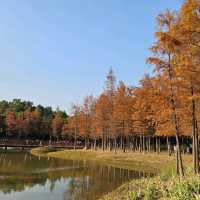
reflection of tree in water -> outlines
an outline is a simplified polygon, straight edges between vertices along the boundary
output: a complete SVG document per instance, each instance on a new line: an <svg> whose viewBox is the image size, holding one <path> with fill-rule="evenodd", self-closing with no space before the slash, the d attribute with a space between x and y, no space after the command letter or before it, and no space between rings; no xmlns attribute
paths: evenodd
<svg viewBox="0 0 200 200"><path fill-rule="evenodd" d="M90 169L89 176L83 176L79 178L72 178L69 183L68 187L65 193L65 200L89 200L98 199L101 195L111 191L115 188L119 186L123 183L129 180L141 178L141 177L152 176L152 174L125 169L110 167L112 166L101 166L97 165L94 163L90 163Z"/></svg>
<svg viewBox="0 0 200 200"><path fill-rule="evenodd" d="M66 187L66 191L64 195L66 200L70 199L77 200L86 200L94 199L98 197L103 194L112 190L126 181L134 178L138 178L142 176L146 176L148 174L133 171L126 169L115 168L110 166L106 166L100 165L95 162L78 161L46 158L42 157L36 157L24 152L25 153L8 153L0 155L0 190L4 193L9 193L13 191L22 191L27 188L30 188L36 185L43 186L47 185L47 183L51 183L49 185L50 192L54 190L57 181L68 178L70 183Z"/></svg>
<svg viewBox="0 0 200 200"><path fill-rule="evenodd" d="M43 186L45 185L48 180L53 184L57 179L59 181L61 177L66 177L71 176L71 169L73 166L73 161L67 161L59 159L53 159L33 156L28 153L5 153L0 155L0 191L5 193L9 193L12 191L22 191L27 187L31 188L37 184ZM53 186L49 189L53 190ZM68 165L68 170L67 168Z"/></svg>

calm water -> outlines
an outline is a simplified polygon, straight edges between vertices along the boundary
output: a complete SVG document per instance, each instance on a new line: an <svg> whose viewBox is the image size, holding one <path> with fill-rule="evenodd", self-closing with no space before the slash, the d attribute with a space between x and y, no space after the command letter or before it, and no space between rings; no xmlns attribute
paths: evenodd
<svg viewBox="0 0 200 200"><path fill-rule="evenodd" d="M131 179L134 179L150 175L143 172L135 171L111 167L109 166L101 165L95 162L78 161L49 158L36 157L27 152L20 152L16 153L10 152L8 153L0 153L0 200L94 200L111 191L125 182Z"/></svg>

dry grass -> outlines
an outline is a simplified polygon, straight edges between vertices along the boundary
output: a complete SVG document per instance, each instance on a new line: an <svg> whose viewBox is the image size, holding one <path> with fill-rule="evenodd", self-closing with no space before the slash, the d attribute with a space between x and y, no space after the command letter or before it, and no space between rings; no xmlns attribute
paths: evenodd
<svg viewBox="0 0 200 200"><path fill-rule="evenodd" d="M152 172L159 172L166 171L166 169L175 165L175 160L174 156L169 157L166 153L162 153L158 155L154 153L146 153L128 152L124 153L120 151L119 151L115 154L114 152L108 151L104 151L100 150L96 151L92 150L65 150L53 152L49 152L49 150L44 148L39 148L31 150L33 151L31 152L36 155L44 155L46 156L60 158L64 159L83 160L92 160L114 166L118 166L118 167L131 169ZM184 163L187 163L187 165L192 162L192 157L187 155L183 156Z"/></svg>

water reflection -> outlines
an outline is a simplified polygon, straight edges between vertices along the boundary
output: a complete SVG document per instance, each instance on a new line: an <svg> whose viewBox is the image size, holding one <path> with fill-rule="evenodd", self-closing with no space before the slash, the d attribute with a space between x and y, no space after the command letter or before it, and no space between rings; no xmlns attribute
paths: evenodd
<svg viewBox="0 0 200 200"><path fill-rule="evenodd" d="M26 152L21 152L15 153L11 153L1 153L0 158L0 199L9 200L13 199L17 200L30 199L28 200L37 199L44 200L48 199L65 200L94 200L101 196L101 195L111 191L123 183L129 180L152 175L147 173L101 165L95 162L68 160L56 159L40 157L36 157Z"/></svg>

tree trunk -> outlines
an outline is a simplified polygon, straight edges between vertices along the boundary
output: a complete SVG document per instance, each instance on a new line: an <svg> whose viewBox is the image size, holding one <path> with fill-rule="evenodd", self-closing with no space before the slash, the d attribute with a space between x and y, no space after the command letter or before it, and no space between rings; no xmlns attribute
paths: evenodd
<svg viewBox="0 0 200 200"><path fill-rule="evenodd" d="M143 139L143 143L142 146L143 144L142 150L143 148L143 153L145 153L145 138L144 133L142 139Z"/></svg>
<svg viewBox="0 0 200 200"><path fill-rule="evenodd" d="M108 138L108 148L110 152L111 150L111 138Z"/></svg>
<svg viewBox="0 0 200 200"><path fill-rule="evenodd" d="M158 142L158 138L156 136L156 153L159 154L159 149L158 144L159 146Z"/></svg>
<svg viewBox="0 0 200 200"><path fill-rule="evenodd" d="M168 71L170 83L171 100L171 104L173 115L173 121L175 128L176 131L175 131L177 151L177 159L176 166L177 164L178 173L181 177L184 176L183 166L181 152L180 152L179 135L179 131L177 115L176 111L176 107L173 87L172 82L173 77L171 63L170 64L171 60L171 55L169 52L168 56L168 60L169 62L168 67Z"/></svg>
<svg viewBox="0 0 200 200"><path fill-rule="evenodd" d="M74 141L74 150L76 150L76 144L77 140L76 142L77 138L77 128L75 128Z"/></svg>
<svg viewBox="0 0 200 200"><path fill-rule="evenodd" d="M123 151L125 154L126 148L126 143L125 145L126 139L127 138L123 137Z"/></svg>
<svg viewBox="0 0 200 200"><path fill-rule="evenodd" d="M161 146L160 137L158 139L158 149L160 155L161 150Z"/></svg>
<svg viewBox="0 0 200 200"><path fill-rule="evenodd" d="M104 139L104 132L102 135L102 150L104 151L105 150Z"/></svg>
<svg viewBox="0 0 200 200"><path fill-rule="evenodd" d="M136 135L135 142L135 150L138 151L139 150L138 143L138 137Z"/></svg>
<svg viewBox="0 0 200 200"><path fill-rule="evenodd" d="M126 140L125 135L125 125L123 120L123 151L125 154L125 147L126 149L125 144L125 138Z"/></svg>
<svg viewBox="0 0 200 200"><path fill-rule="evenodd" d="M193 156L193 165L194 171L196 174L199 173L199 165L198 148L198 137L196 127L197 129L196 110L196 106L195 101L196 100L192 99L192 132L193 146L192 150ZM193 99L194 96L193 85L192 87L191 85L191 95Z"/></svg>
<svg viewBox="0 0 200 200"><path fill-rule="evenodd" d="M114 139L114 145L115 155L117 153L116 148L117 148L117 144L116 137Z"/></svg>
<svg viewBox="0 0 200 200"><path fill-rule="evenodd" d="M139 148L139 152L142 152L142 136L140 135Z"/></svg>
<svg viewBox="0 0 200 200"><path fill-rule="evenodd" d="M198 132L198 123L196 119L196 165L197 173L199 173L199 145Z"/></svg>
<svg viewBox="0 0 200 200"><path fill-rule="evenodd" d="M121 133L120 142L120 149L123 150L123 135Z"/></svg>
<svg viewBox="0 0 200 200"><path fill-rule="evenodd" d="M167 135L166 142L167 140L167 145L168 155L171 156L171 146L170 141L168 136Z"/></svg>
<svg viewBox="0 0 200 200"><path fill-rule="evenodd" d="M149 147L149 152L151 152L151 135L149 138L149 145L148 143Z"/></svg>
<svg viewBox="0 0 200 200"><path fill-rule="evenodd" d="M85 149L87 149L87 136L85 134Z"/></svg>
<svg viewBox="0 0 200 200"><path fill-rule="evenodd" d="M97 150L96 147L96 137L94 140L94 150L96 151Z"/></svg>
<svg viewBox="0 0 200 200"><path fill-rule="evenodd" d="M177 167L176 168L178 169L178 173L176 173L182 177L184 176L184 172L183 167L182 158L180 148L179 139L176 135L177 146L176 144L177 155L177 159L178 163L177 161Z"/></svg>

